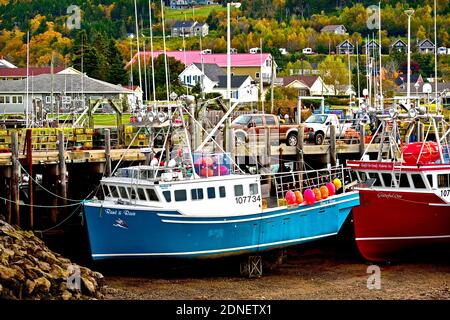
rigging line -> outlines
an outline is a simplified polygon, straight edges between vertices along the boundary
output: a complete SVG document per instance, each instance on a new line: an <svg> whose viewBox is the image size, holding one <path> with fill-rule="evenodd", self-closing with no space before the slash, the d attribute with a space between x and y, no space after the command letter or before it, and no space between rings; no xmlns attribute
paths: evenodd
<svg viewBox="0 0 450 320"><path fill-rule="evenodd" d="M54 229L60 226L70 219L80 208L82 205L81 203L79 206L72 211L70 215L57 224L47 229L43 230L36 230L33 232L40 233L42 238L43 234Z"/></svg>
<svg viewBox="0 0 450 320"><path fill-rule="evenodd" d="M202 130L207 134L209 133L203 128L203 127L187 109L183 112L185 112L189 115L200 128ZM230 155L230 161L238 168L241 173L245 173L234 160ZM212 139L213 143L224 153L228 153L223 150L223 148L214 140L216 139Z"/></svg>
<svg viewBox="0 0 450 320"><path fill-rule="evenodd" d="M60 208L71 207L76 206L82 204L84 200L79 202L65 205L58 205L54 206L46 205L34 205L36 204L31 205L26 203L19 203L20 206L32 207L43 208ZM3 197L0 197L0 199L8 202L15 203L17 202Z"/></svg>
<svg viewBox="0 0 450 320"><path fill-rule="evenodd" d="M125 151L122 155L113 171L111 172L111 176L113 176L113 175L123 159L125 155L129 150L132 145L140 132L142 128L141 126L138 131L136 133L132 140Z"/></svg>
<svg viewBox="0 0 450 320"><path fill-rule="evenodd" d="M31 176L27 171L22 165L20 162L21 161L18 161L19 165L24 172L30 179L44 190L50 194L58 198L65 200L76 202L82 201L85 199L75 199L65 198L58 195L54 193L46 188Z"/></svg>

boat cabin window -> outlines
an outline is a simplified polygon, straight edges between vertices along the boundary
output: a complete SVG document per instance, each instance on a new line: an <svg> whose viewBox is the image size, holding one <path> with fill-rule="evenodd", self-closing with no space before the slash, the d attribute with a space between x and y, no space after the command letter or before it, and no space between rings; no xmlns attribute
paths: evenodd
<svg viewBox="0 0 450 320"><path fill-rule="evenodd" d="M359 179L362 183L363 182L367 180L366 174L365 172L361 172L359 173L358 173L360 177Z"/></svg>
<svg viewBox="0 0 450 320"><path fill-rule="evenodd" d="M374 186L382 186L380 178L378 173L373 172L368 174L370 178L375 179L375 181L373 185Z"/></svg>
<svg viewBox="0 0 450 320"><path fill-rule="evenodd" d="M411 174L412 181L416 189L426 189L426 187L422 177L420 174Z"/></svg>
<svg viewBox="0 0 450 320"><path fill-rule="evenodd" d="M171 202L171 192L169 191L163 191L163 193L162 191L163 195L167 202Z"/></svg>
<svg viewBox="0 0 450 320"><path fill-rule="evenodd" d="M390 173L382 173L382 177L384 184L385 187L391 187L392 183L392 174Z"/></svg>
<svg viewBox="0 0 450 320"><path fill-rule="evenodd" d="M434 186L433 181L433 177L430 173L430 175L427 175L427 178L432 189Z"/></svg>
<svg viewBox="0 0 450 320"><path fill-rule="evenodd" d="M175 193L175 201L179 202L182 201L186 201L187 199L187 195L186 190L177 190L173 193Z"/></svg>
<svg viewBox="0 0 450 320"><path fill-rule="evenodd" d="M159 201L158 197L154 189L146 189L147 195L149 201Z"/></svg>
<svg viewBox="0 0 450 320"><path fill-rule="evenodd" d="M146 198L146 197L144 189L140 188L137 188L137 192L139 200L144 201L148 200Z"/></svg>
<svg viewBox="0 0 450 320"><path fill-rule="evenodd" d="M198 188L196 189L191 189L191 196L192 200L202 200L204 198L203 194L203 190L202 188Z"/></svg>
<svg viewBox="0 0 450 320"><path fill-rule="evenodd" d="M120 197L124 199L128 199L128 195L125 187L121 186L119 186L118 189L119 189Z"/></svg>
<svg viewBox="0 0 450 320"><path fill-rule="evenodd" d="M132 188L128 187L127 190L128 188L128 193L130 196L130 198L131 200L135 200L136 198L136 192L134 188Z"/></svg>
<svg viewBox="0 0 450 320"><path fill-rule="evenodd" d="M258 185L255 183L251 184L249 186L250 191L250 195L257 195L258 193Z"/></svg>
<svg viewBox="0 0 450 320"><path fill-rule="evenodd" d="M216 197L215 189L214 187L211 187L207 188L207 191L208 199L215 199Z"/></svg>
<svg viewBox="0 0 450 320"><path fill-rule="evenodd" d="M224 186L220 186L219 189L219 194L220 198L225 198L226 196L226 191Z"/></svg>
<svg viewBox="0 0 450 320"><path fill-rule="evenodd" d="M243 185L235 185L234 188L235 196L243 196Z"/></svg>
<svg viewBox="0 0 450 320"><path fill-rule="evenodd" d="M119 198L119 194L116 186L109 186L110 193L110 197Z"/></svg>
<svg viewBox="0 0 450 320"><path fill-rule="evenodd" d="M450 175L448 174L438 174L437 179L438 177L438 188L446 188L450 187Z"/></svg>
<svg viewBox="0 0 450 320"><path fill-rule="evenodd" d="M407 174L403 173L400 175L400 179L399 186L401 188L409 188L410 186L409 180L408 179Z"/></svg>

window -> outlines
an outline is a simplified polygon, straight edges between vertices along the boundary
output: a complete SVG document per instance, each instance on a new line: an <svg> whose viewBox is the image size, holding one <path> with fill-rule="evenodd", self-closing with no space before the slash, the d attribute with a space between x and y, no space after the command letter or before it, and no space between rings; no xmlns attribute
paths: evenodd
<svg viewBox="0 0 450 320"><path fill-rule="evenodd" d="M432 189L434 185L433 182L433 176L431 175L427 175L427 178L431 187Z"/></svg>
<svg viewBox="0 0 450 320"><path fill-rule="evenodd" d="M132 188L128 187L127 190L128 188L128 194L130 195L130 199L133 200L134 200L138 197L136 197L136 192L134 188Z"/></svg>
<svg viewBox="0 0 450 320"><path fill-rule="evenodd" d="M254 121L256 126L263 126L263 120L262 116L256 116L255 118L254 116Z"/></svg>
<svg viewBox="0 0 450 320"><path fill-rule="evenodd" d="M373 185L376 186L381 186L381 183L378 173L369 173L369 177L373 179L375 179L375 181Z"/></svg>
<svg viewBox="0 0 450 320"><path fill-rule="evenodd" d="M271 126L276 125L276 122L274 117L270 116L266 117L266 125Z"/></svg>
<svg viewBox="0 0 450 320"><path fill-rule="evenodd" d="M147 195L149 201L159 201L159 200L156 193L154 189L146 189Z"/></svg>
<svg viewBox="0 0 450 320"><path fill-rule="evenodd" d="M186 201L187 199L187 195L186 190L176 190L175 193L175 201Z"/></svg>
<svg viewBox="0 0 450 320"><path fill-rule="evenodd" d="M382 178L384 182L385 187L391 187L392 183L392 174L390 173L382 173Z"/></svg>
<svg viewBox="0 0 450 320"><path fill-rule="evenodd" d="M450 187L450 175L448 174L438 174L437 179L438 177L438 188L446 188Z"/></svg>
<svg viewBox="0 0 450 320"><path fill-rule="evenodd" d="M17 104L18 103L17 100L17 96L12 96L12 102L13 104Z"/></svg>
<svg viewBox="0 0 450 320"><path fill-rule="evenodd" d="M211 187L207 188L207 191L208 199L212 199L216 198L215 188L214 187Z"/></svg>
<svg viewBox="0 0 450 320"><path fill-rule="evenodd" d="M255 75L255 77L259 79L260 77L260 72L256 72Z"/></svg>
<svg viewBox="0 0 450 320"><path fill-rule="evenodd" d="M163 195L167 202L171 202L171 195L170 191L163 191L163 193L162 191Z"/></svg>
<svg viewBox="0 0 450 320"><path fill-rule="evenodd" d="M408 178L406 174L404 173L400 175L400 180L399 187L402 188L409 188L410 186Z"/></svg>
<svg viewBox="0 0 450 320"><path fill-rule="evenodd" d="M144 189L140 188L137 188L137 192L139 200L144 201L146 201L146 197Z"/></svg>
<svg viewBox="0 0 450 320"><path fill-rule="evenodd" d="M0 104L4 104L5 102L5 97L4 96L0 96Z"/></svg>
<svg viewBox="0 0 450 320"><path fill-rule="evenodd" d="M126 199L128 199L128 195L126 190L125 187L121 186L119 186L118 189L119 189L120 197Z"/></svg>
<svg viewBox="0 0 450 320"><path fill-rule="evenodd" d="M232 91L231 94L232 99L239 99L239 92L237 91Z"/></svg>
<svg viewBox="0 0 450 320"><path fill-rule="evenodd" d="M220 198L225 198L226 196L226 191L224 186L220 186L219 189L219 194Z"/></svg>
<svg viewBox="0 0 450 320"><path fill-rule="evenodd" d="M258 184L254 183L255 184L251 184L249 185L250 195L258 195Z"/></svg>
<svg viewBox="0 0 450 320"><path fill-rule="evenodd" d="M362 172L358 175L360 175L360 180L361 182L365 182L367 180L366 173L364 172Z"/></svg>
<svg viewBox="0 0 450 320"><path fill-rule="evenodd" d="M110 197L119 198L119 194L116 186L109 186L110 193Z"/></svg>
<svg viewBox="0 0 450 320"><path fill-rule="evenodd" d="M199 188L195 189L192 189L191 192L191 196L192 200L202 200L204 198L203 193L203 189Z"/></svg>
<svg viewBox="0 0 450 320"><path fill-rule="evenodd" d="M10 96L5 96L5 103L8 104L10 103Z"/></svg>
<svg viewBox="0 0 450 320"><path fill-rule="evenodd" d="M243 185L235 185L234 188L235 196L242 196L243 194Z"/></svg>
<svg viewBox="0 0 450 320"><path fill-rule="evenodd" d="M17 102L18 104L22 104L23 102L23 97L21 96L17 96Z"/></svg>
<svg viewBox="0 0 450 320"><path fill-rule="evenodd" d="M421 175L419 174L411 174L412 181L415 188L420 189L425 189L426 187Z"/></svg>

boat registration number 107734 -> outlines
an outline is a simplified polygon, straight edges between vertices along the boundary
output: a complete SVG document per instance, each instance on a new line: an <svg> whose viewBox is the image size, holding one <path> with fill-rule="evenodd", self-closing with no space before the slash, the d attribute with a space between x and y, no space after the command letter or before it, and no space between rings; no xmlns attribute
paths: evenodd
<svg viewBox="0 0 450 320"><path fill-rule="evenodd" d="M259 202L260 200L260 195L250 195L248 196L239 196L235 197L235 199L237 204L241 204Z"/></svg>

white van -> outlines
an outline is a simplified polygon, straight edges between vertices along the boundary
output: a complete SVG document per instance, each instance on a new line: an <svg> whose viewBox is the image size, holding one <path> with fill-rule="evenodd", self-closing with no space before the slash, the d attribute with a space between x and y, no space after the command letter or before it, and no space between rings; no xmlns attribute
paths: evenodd
<svg viewBox="0 0 450 320"><path fill-rule="evenodd" d="M313 54L312 48L304 48L302 51L303 54Z"/></svg>
<svg viewBox="0 0 450 320"><path fill-rule="evenodd" d="M447 54L447 48L445 47L439 47L437 53L440 54Z"/></svg>
<svg viewBox="0 0 450 320"><path fill-rule="evenodd" d="M260 52L260 48L252 48L248 51L252 54L256 54Z"/></svg>

